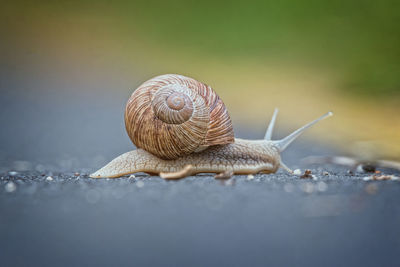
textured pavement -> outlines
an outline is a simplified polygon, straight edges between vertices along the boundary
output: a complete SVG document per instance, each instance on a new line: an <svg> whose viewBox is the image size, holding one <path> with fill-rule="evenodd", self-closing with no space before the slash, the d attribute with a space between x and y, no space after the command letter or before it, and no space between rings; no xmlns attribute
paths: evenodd
<svg viewBox="0 0 400 267"><path fill-rule="evenodd" d="M204 175L177 181L165 181L160 178L137 174L135 178L109 179L89 179L87 175L70 172L51 173L32 171L13 173L2 173L0 180L0 242L2 266L267 266L397 266L400 249L400 207L397 202L400 191L400 181L364 182L365 174L348 175L345 169L328 167L312 170L317 179L304 179L281 172L272 175L238 176L226 181L220 181Z"/></svg>
<svg viewBox="0 0 400 267"><path fill-rule="evenodd" d="M301 179L281 171L273 175L238 176L226 181L218 181L206 175L175 181L165 181L157 177L138 175L134 178L90 180L87 175L121 153L132 149L123 127L123 107L130 91L115 93L112 89L118 79L96 84L92 81L74 82L38 78L7 73L8 69L1 72L0 125L0 252L0 266L399 266L400 244L400 206L398 202L400 191L400 181L364 181L365 174L350 175L345 168L326 165L302 166L299 160L307 156L341 154L334 149L306 134L292 145L282 157L290 168L311 168L316 179ZM256 129L235 124L236 136L244 138L262 138L265 124ZM277 136L283 136L300 125L293 125L292 129L279 129L279 116ZM119 88L128 88L127 84L120 84ZM98 90L95 98L90 90Z"/></svg>

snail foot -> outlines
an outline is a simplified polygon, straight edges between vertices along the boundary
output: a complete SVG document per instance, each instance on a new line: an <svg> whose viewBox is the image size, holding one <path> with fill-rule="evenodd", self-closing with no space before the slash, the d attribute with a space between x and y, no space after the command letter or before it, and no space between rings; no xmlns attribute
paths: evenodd
<svg viewBox="0 0 400 267"><path fill-rule="evenodd" d="M168 180L181 179L191 175L193 170L193 166L191 165L186 165L182 170L175 172L170 172L168 173L162 172L158 175L162 178Z"/></svg>
<svg viewBox="0 0 400 267"><path fill-rule="evenodd" d="M223 172L215 175L214 178L217 179L228 179L232 177L234 173L233 172L232 170L227 170Z"/></svg>

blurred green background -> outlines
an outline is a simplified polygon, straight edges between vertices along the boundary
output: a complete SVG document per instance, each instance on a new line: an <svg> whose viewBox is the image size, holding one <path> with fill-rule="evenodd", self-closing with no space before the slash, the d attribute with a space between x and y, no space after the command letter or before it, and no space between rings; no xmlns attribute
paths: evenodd
<svg viewBox="0 0 400 267"><path fill-rule="evenodd" d="M275 106L279 106L282 112L283 127L294 127L330 109L336 112L336 119L315 131L319 136L340 143L345 147L356 142L371 142L373 148L378 147L382 154L398 157L400 151L400 1L343 0L325 1L288 0L274 1L182 1L178 0L162 1L147 0L143 1L10 1L1 4L1 34L2 64L22 75L42 76L48 79L86 80L88 85L92 80L110 78L113 90L131 90L150 77L164 73L178 73L191 76L214 87L228 106L234 122L258 129L264 126Z"/></svg>
<svg viewBox="0 0 400 267"><path fill-rule="evenodd" d="M400 93L400 1L359 1L355 0L313 1L302 0L264 1L250 1L146 1L115 7L121 22L138 29L140 33L159 42L185 50L199 50L199 53L219 58L223 60L231 58L262 61L271 60L290 62L299 61L330 69L340 75L341 89L354 93L376 96L392 96Z"/></svg>
<svg viewBox="0 0 400 267"><path fill-rule="evenodd" d="M99 28L107 27L121 38L129 40L138 39L130 34L138 35L157 46L171 48L203 56L215 57L222 60L239 59L261 61L270 60L287 62L298 61L311 64L337 72L340 77L341 89L350 92L370 96L391 96L400 94L400 2L395 0L374 1L345 0L323 1L292 0L272 1L186 1L181 0L159 1L150 0L142 1L103 1L20 1L12 1L3 8L2 16L7 22L32 23L31 19L49 19L48 23L66 16L70 20L86 18L88 23L92 20L98 20Z"/></svg>

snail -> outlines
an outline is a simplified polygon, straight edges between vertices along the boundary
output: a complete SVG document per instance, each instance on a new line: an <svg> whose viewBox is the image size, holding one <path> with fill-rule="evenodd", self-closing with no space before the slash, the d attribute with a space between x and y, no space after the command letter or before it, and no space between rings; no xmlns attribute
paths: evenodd
<svg viewBox="0 0 400 267"><path fill-rule="evenodd" d="M125 124L127 132L132 142L136 145L137 149L121 155L110 162L102 168L89 176L93 178L114 178L138 172L143 172L152 175L158 175L165 179L178 179L201 173L215 173L217 178L228 178L235 174L275 173L280 167L288 171L292 172L281 160L280 153L308 128L333 114L330 112L300 128L281 140L271 140L272 134L278 111L275 110L263 140L249 140L234 138L232 122L224 103L210 86L185 76L173 74L166 74L151 79L145 82L134 91L127 103L125 111Z"/></svg>

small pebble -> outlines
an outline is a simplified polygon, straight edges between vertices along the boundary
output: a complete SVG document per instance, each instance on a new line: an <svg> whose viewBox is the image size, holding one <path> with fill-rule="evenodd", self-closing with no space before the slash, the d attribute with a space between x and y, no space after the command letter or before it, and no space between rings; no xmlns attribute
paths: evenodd
<svg viewBox="0 0 400 267"><path fill-rule="evenodd" d="M11 176L15 176L19 173L15 171L14 171L10 171L9 174Z"/></svg>
<svg viewBox="0 0 400 267"><path fill-rule="evenodd" d="M373 164L369 164L368 163L360 165L362 169L362 172L372 172L370 173L376 172L376 166Z"/></svg>
<svg viewBox="0 0 400 267"><path fill-rule="evenodd" d="M53 178L50 176L49 176L45 178L47 179L45 180L49 181L53 181Z"/></svg>
<svg viewBox="0 0 400 267"><path fill-rule="evenodd" d="M250 174L247 176L247 180L253 180L254 179L254 175Z"/></svg>
<svg viewBox="0 0 400 267"><path fill-rule="evenodd" d="M80 176L80 173L76 172L75 171L74 176L78 177L76 176Z"/></svg>
<svg viewBox="0 0 400 267"><path fill-rule="evenodd" d="M130 179L135 178L137 177L134 175L130 175L129 178L132 178Z"/></svg>
<svg viewBox="0 0 400 267"><path fill-rule="evenodd" d="M300 176L300 178L305 179L310 179L308 178L314 179L314 177L316 176L312 175L312 171L308 169L306 169L303 175Z"/></svg>
<svg viewBox="0 0 400 267"><path fill-rule="evenodd" d="M9 182L5 185L5 190L6 192L11 193L15 191L16 190L16 186L14 182L11 181Z"/></svg>
<svg viewBox="0 0 400 267"><path fill-rule="evenodd" d="M293 172L294 175L300 176L302 173L300 169L295 169Z"/></svg>
<svg viewBox="0 0 400 267"><path fill-rule="evenodd" d="M329 172L325 171L323 173L324 176L329 176L331 174Z"/></svg>

